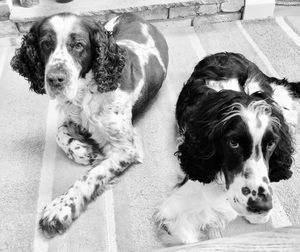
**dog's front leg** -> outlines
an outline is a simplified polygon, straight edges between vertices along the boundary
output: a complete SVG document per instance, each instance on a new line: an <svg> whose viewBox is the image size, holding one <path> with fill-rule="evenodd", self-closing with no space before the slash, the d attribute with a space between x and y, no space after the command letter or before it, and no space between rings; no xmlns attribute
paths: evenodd
<svg viewBox="0 0 300 252"><path fill-rule="evenodd" d="M183 185L174 188L169 196L158 206L154 215L154 220L157 225L158 230L158 234L163 243L170 245L194 243L208 239L221 237L223 231L228 223L236 218L237 214L226 199L226 192L223 191L218 183L207 185L194 181L188 180Z"/></svg>
<svg viewBox="0 0 300 252"><path fill-rule="evenodd" d="M106 158L98 165L90 169L81 179L77 180L71 188L64 194L55 199L44 208L41 218L39 222L40 228L45 234L51 237L56 234L64 232L88 205L92 201L99 195L105 191L107 185L111 183L115 177L124 172L131 164L139 162L141 158L140 151L136 145L137 141L133 133L132 137L128 136L124 139L121 140L115 145L106 146L107 151Z"/></svg>

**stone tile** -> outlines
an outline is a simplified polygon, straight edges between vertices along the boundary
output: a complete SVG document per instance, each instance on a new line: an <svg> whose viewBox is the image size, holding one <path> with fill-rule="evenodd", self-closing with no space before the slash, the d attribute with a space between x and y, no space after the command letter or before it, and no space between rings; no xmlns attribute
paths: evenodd
<svg viewBox="0 0 300 252"><path fill-rule="evenodd" d="M226 0L182 0L178 1L170 0L146 0L142 1L130 0L99 1L91 0L82 0L79 6L78 1L74 1L64 4L60 4L53 0L40 0L40 4L32 7L33 8L25 8L15 5L11 12L11 20L18 22L26 22L36 20L46 16L60 12L75 12L82 15L105 15L110 13L139 12L143 12L140 14L150 20L155 19L163 19L165 14L165 9L176 7L182 7L200 5L211 5L223 3ZM155 10L160 8L162 11ZM155 14L150 14L149 12L153 12Z"/></svg>
<svg viewBox="0 0 300 252"><path fill-rule="evenodd" d="M216 4L207 4L203 5L198 5L190 6L176 7L170 8L169 17L170 18L186 17L191 16L207 14L214 14L218 12L218 5Z"/></svg>
<svg viewBox="0 0 300 252"><path fill-rule="evenodd" d="M183 7L178 7L170 8L169 13L169 17L170 19L174 18L183 17L194 16L196 11L195 6L181 6Z"/></svg>
<svg viewBox="0 0 300 252"><path fill-rule="evenodd" d="M197 14L214 14L218 12L219 10L218 5L216 4L212 4L214 5L200 5L198 11L197 9Z"/></svg>
<svg viewBox="0 0 300 252"><path fill-rule="evenodd" d="M196 16L193 21L193 26L197 26L202 24L203 23L212 23L223 22L227 22L241 19L241 13L239 12L235 12L237 13L219 13L212 15L206 15Z"/></svg>
<svg viewBox="0 0 300 252"><path fill-rule="evenodd" d="M221 11L226 12L236 12L241 10L241 8L245 6L245 0L225 0L225 2L223 3L221 3Z"/></svg>
<svg viewBox="0 0 300 252"><path fill-rule="evenodd" d="M12 22L8 20L4 21L1 21L0 24L0 37L10 36L11 35L15 35L19 34L19 32L15 24Z"/></svg>
<svg viewBox="0 0 300 252"><path fill-rule="evenodd" d="M153 9L149 9L144 11L136 12L135 13L143 18L147 20L158 20L167 19L168 17L168 9L166 8L157 8Z"/></svg>

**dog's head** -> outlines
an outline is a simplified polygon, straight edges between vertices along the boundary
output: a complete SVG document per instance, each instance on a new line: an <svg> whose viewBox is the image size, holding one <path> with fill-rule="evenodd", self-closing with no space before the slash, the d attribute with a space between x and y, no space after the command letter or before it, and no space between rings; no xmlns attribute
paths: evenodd
<svg viewBox="0 0 300 252"><path fill-rule="evenodd" d="M269 183L284 179L288 179L291 175L290 167L292 163L292 155L293 151L292 142L288 127L281 111L271 99L262 99L260 95L255 94L251 96L238 92L227 90L217 92L204 88L202 99L192 105L185 105L182 98L176 105L186 107L187 115L183 118L176 114L183 136L183 141L180 145L177 153L183 170L187 173L190 179L205 183L209 183L222 177L225 182L229 202L236 211L242 215L268 214L272 206L272 189Z"/></svg>
<svg viewBox="0 0 300 252"><path fill-rule="evenodd" d="M117 88L117 81L121 75L125 60L124 52L115 42L111 34L100 24L91 19L85 18L69 13L64 13L51 16L35 23L27 34L23 38L21 46L17 51L11 62L12 68L29 81L31 89L40 94L48 93L52 97L60 96L72 99L76 96L80 83L79 79L84 79L89 71L91 70L99 92L106 92Z"/></svg>

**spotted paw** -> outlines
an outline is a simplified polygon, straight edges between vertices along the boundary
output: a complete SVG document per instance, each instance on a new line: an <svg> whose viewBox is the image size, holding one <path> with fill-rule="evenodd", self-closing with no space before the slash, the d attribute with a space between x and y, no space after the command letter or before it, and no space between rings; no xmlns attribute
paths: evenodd
<svg viewBox="0 0 300 252"><path fill-rule="evenodd" d="M74 202L70 202L70 201L65 199L63 195L60 197L55 199L51 203L47 204L43 210L41 217L39 221L39 226L44 235L48 237L52 237L57 234L61 234L65 232L75 218L75 210L76 210Z"/></svg>

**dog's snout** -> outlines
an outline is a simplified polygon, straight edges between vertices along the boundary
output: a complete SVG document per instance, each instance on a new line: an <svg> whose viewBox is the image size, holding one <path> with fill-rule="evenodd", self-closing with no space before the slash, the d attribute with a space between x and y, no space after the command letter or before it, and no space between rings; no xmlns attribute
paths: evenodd
<svg viewBox="0 0 300 252"><path fill-rule="evenodd" d="M247 206L248 211L256 213L266 212L272 209L273 206L272 201L272 197L270 193L266 191L263 187L260 186L258 189L258 193L257 193L256 197L249 197L248 201Z"/></svg>
<svg viewBox="0 0 300 252"><path fill-rule="evenodd" d="M46 79L49 85L54 88L62 88L67 81L67 73L66 75L65 71L59 70L60 71L55 70L57 71L50 71L47 75Z"/></svg>

